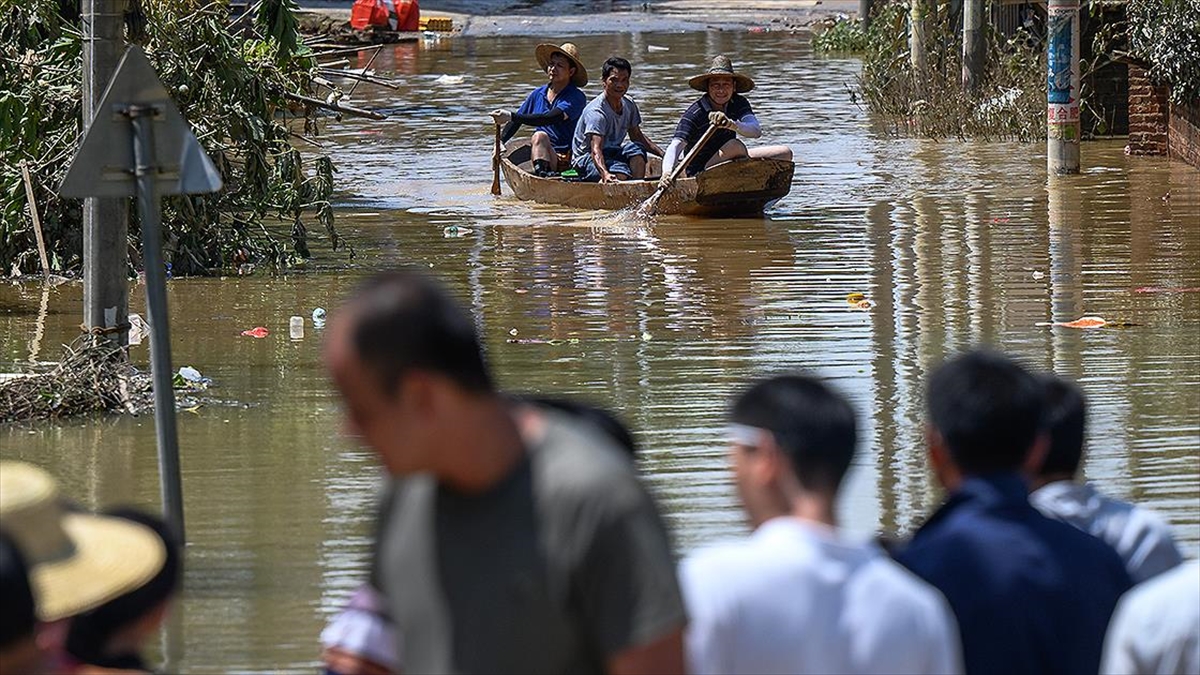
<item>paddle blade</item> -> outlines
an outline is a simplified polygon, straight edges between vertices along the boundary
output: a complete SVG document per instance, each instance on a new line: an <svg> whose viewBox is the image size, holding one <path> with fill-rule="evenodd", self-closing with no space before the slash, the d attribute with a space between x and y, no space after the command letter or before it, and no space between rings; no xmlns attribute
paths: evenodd
<svg viewBox="0 0 1200 675"><path fill-rule="evenodd" d="M636 215L644 219L653 216L657 208L658 203L665 193L668 186L664 185L659 187L656 191L641 204L636 211Z"/></svg>

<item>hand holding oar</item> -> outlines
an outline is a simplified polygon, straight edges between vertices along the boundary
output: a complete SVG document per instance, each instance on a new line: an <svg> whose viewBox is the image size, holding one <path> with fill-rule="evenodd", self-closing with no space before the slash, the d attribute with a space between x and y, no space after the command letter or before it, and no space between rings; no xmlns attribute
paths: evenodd
<svg viewBox="0 0 1200 675"><path fill-rule="evenodd" d="M493 165L493 179L491 187L491 193L497 196L501 194L500 179L501 136L501 126L497 123L495 126L494 144Z"/></svg>
<svg viewBox="0 0 1200 675"><path fill-rule="evenodd" d="M718 128L714 125L710 125L693 148L687 154L674 168L669 177L662 181L656 191L639 206L636 213L640 218L647 218L653 215L660 200L673 185L680 174L692 161Z"/></svg>

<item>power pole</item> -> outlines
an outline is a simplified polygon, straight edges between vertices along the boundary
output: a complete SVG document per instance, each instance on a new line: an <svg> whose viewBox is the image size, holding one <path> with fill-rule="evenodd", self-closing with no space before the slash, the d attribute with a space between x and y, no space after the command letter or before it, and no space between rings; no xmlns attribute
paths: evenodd
<svg viewBox="0 0 1200 675"><path fill-rule="evenodd" d="M1080 46L1079 0L1048 0L1047 57L1048 71L1047 106L1047 167L1049 175L1072 174L1080 172L1080 70L1079 66Z"/></svg>
<svg viewBox="0 0 1200 675"><path fill-rule="evenodd" d="M982 77L985 59L985 42L982 29L983 22L984 4L983 0L965 0L963 7L963 34L962 51L963 61L962 80L964 91L971 95L976 94Z"/></svg>
<svg viewBox="0 0 1200 675"><path fill-rule="evenodd" d="M866 33L869 28L870 20L870 16L872 5L872 0L859 0L859 16L863 32Z"/></svg>
<svg viewBox="0 0 1200 675"><path fill-rule="evenodd" d="M83 237L84 327L88 332L102 335L113 343L124 347L128 340L128 287L127 272L128 200L123 198L88 198L83 201ZM83 124L85 134L97 112L96 108L124 50L123 28L126 0L82 0L83 49L82 98Z"/></svg>

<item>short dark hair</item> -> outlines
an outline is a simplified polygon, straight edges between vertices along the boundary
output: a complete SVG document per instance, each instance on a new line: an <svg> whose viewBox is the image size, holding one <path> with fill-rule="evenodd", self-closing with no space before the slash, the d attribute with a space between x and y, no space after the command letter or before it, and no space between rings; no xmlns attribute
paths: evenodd
<svg viewBox="0 0 1200 675"><path fill-rule="evenodd" d="M602 67L602 80L607 80L613 70L623 70L632 75L632 67L628 60L616 56L612 56L605 61Z"/></svg>
<svg viewBox="0 0 1200 675"><path fill-rule="evenodd" d="M3 601L0 605L0 649L8 648L19 641L33 636L36 623L35 603L29 576L29 569L23 556L14 541L7 535L0 533L0 597Z"/></svg>
<svg viewBox="0 0 1200 675"><path fill-rule="evenodd" d="M1040 471L1040 475L1065 474L1076 474L1083 458L1086 419L1086 399L1081 389L1074 383L1050 373L1039 376L1045 399L1045 423L1050 437L1050 446Z"/></svg>
<svg viewBox="0 0 1200 675"><path fill-rule="evenodd" d="M1043 429L1044 399L1040 385L1032 374L1010 358L992 351L976 350L954 357L935 369L928 381L926 397L931 423L945 441L952 459L965 474L974 475L1019 469L1038 434Z"/></svg>
<svg viewBox="0 0 1200 675"><path fill-rule="evenodd" d="M485 361L472 316L436 281L418 270L402 269L376 275L368 280L355 292L349 303L353 323L352 342L357 358L375 375L385 395L394 395L404 374L414 368L430 370L446 377L467 390L477 392L494 392L494 386Z"/></svg>
<svg viewBox="0 0 1200 675"><path fill-rule="evenodd" d="M173 596L179 589L182 579L182 542L161 518L140 510L129 508L117 508L104 512L106 516L130 521L147 527L157 535L165 549L164 563L157 573L144 584L99 606L75 616L71 621L66 642L66 651L83 663L105 667L120 667L122 662L109 659L125 655L107 655L108 643L117 632L145 616Z"/></svg>
<svg viewBox="0 0 1200 675"><path fill-rule="evenodd" d="M757 382L735 398L730 415L731 422L760 428L772 432L777 443L787 456L802 487L808 490L836 492L853 460L857 437L855 411L844 397L822 382L810 376L794 374L774 377Z"/></svg>
<svg viewBox="0 0 1200 675"><path fill-rule="evenodd" d="M637 443L629 429L611 412L603 408L564 397L531 395L522 398L528 402L541 407L563 412L595 427L603 432L631 457L636 457L638 450Z"/></svg>

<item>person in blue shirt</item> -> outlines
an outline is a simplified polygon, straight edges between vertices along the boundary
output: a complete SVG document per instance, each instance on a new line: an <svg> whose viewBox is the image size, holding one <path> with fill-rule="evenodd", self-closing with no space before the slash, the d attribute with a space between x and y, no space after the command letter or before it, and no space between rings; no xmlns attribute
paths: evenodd
<svg viewBox="0 0 1200 675"><path fill-rule="evenodd" d="M709 71L689 79L689 87L705 93L684 112L664 156L662 174L666 180L678 162L701 138L711 125L718 129L700 150L686 169L687 175L692 176L713 165L734 159L749 157L771 158L791 161L793 156L791 149L783 145L761 146L750 149L737 137L760 138L761 128L749 102L743 95L754 89L755 84L749 76L736 72L729 57L721 54L713 59Z"/></svg>
<svg viewBox="0 0 1200 675"><path fill-rule="evenodd" d="M548 176L566 169L571 163L571 146L573 131L588 100L580 89L588 83L588 74L580 58L578 48L570 42L561 45L539 44L535 51L536 60L546 73L549 82L530 93L515 113L502 108L491 112L494 123L503 127L500 140L507 142L523 124L537 127L531 138L531 150L534 173L539 176Z"/></svg>
<svg viewBox="0 0 1200 675"><path fill-rule="evenodd" d="M1007 357L987 351L973 351L947 361L930 376L926 397L930 423L927 432L928 457L935 477L950 497L894 555L897 560L941 591L956 615L961 636L965 671L968 675L991 673L1097 673L1107 625L1120 596L1133 585L1118 554L1104 542L1065 523L1045 517L1030 504L1028 478L1040 467L1048 447L1044 390L1035 376Z"/></svg>

